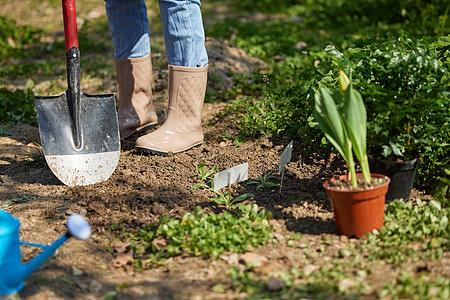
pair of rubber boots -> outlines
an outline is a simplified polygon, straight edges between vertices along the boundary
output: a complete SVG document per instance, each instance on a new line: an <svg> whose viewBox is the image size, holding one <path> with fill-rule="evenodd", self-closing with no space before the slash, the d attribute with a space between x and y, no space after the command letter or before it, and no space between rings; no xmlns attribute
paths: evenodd
<svg viewBox="0 0 450 300"><path fill-rule="evenodd" d="M162 126L152 132L138 138L135 145L138 150L164 155L170 152L177 153L185 151L202 144L204 137L201 124L201 114L207 83L207 70L208 66L200 68L192 68L169 65L169 82L168 87L169 101L167 117ZM125 139L136 133L150 129L158 125L158 118L152 102L152 63L150 54L144 57L124 59L115 59L119 86L119 100L118 117L120 136Z"/></svg>

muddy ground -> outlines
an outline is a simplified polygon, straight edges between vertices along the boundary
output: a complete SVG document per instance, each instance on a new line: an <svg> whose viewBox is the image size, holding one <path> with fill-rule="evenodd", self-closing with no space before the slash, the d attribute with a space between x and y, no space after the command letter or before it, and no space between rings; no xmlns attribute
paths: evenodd
<svg viewBox="0 0 450 300"><path fill-rule="evenodd" d="M229 289L223 293L214 292L212 288L218 284L231 287L230 267L243 267L239 258L230 253L218 259L182 255L169 260L166 265L143 271L135 271L131 265L115 267L112 263L116 255L115 251L127 242L115 238L119 235L110 228L119 226L133 233L146 224L156 223L161 216L179 217L193 210L198 204L207 211L219 213L225 208L211 201L212 192L191 189L199 181L194 166L204 162L209 169L217 165L218 171L247 162L250 181L271 171L277 175L280 155L289 141L266 136L258 140L248 141L239 147L224 143L219 135L230 128L231 120L217 117L217 113L223 111L225 103L205 103L202 115L205 137L203 145L188 152L164 157L142 154L132 149L135 138L123 142L119 165L109 180L92 186L69 188L60 183L47 166L39 153L39 133L36 125L18 124L8 129L13 135L0 138L0 202L3 209L17 217L21 223L20 234L22 240L45 244L50 243L65 232L65 223L70 214L77 213L85 216L92 228L92 237L85 241L71 239L56 252L50 259L28 278L18 297L25 299L131 299L233 299L247 297L238 290ZM267 188L256 192L254 185L237 184L233 189L236 194L250 192L256 195L247 203L256 203L273 213L273 235L277 242L252 251L267 258L266 268L259 271L262 278L276 277L281 272L289 272L292 266L303 267L302 249L291 247L286 242L290 235L302 233L299 243L306 244L311 251L318 250L316 265L334 258L338 250L348 243L359 243L359 240L339 236L336 232L331 205L322 186L323 180L345 172L342 161L334 155L327 158L301 156L302 143L300 138L294 142L292 159L286 167L282 191ZM209 89L226 89L233 86L233 78L228 71L252 74L254 69L265 69L264 64L224 41L208 39L207 43L210 60L210 73L222 80L209 82ZM166 104L167 70L155 66L153 91L156 107L162 123ZM376 289L385 285L401 268L380 264L367 280ZM99 87L83 81L85 93L117 92L118 88L114 74L110 74ZM29 261L38 251L33 248L22 248L24 261ZM20 14L31 15L30 19L17 18L20 25L32 21L35 13L20 10ZM14 5L4 0L4 12L14 14ZM412 199L429 196L413 189ZM324 240L328 240L326 252L318 251ZM52 15L54 8L48 8L43 14ZM155 53L154 61L161 57ZM23 84L19 79L15 84ZM415 266L407 266L414 270Z"/></svg>

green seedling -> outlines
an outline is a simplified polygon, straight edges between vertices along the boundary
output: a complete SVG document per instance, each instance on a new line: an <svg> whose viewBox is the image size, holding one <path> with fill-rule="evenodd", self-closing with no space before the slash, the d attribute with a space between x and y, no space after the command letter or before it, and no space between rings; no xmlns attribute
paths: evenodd
<svg viewBox="0 0 450 300"><path fill-rule="evenodd" d="M210 181L214 178L212 176L216 171L218 167L216 164L211 170L209 170L206 168L206 164L207 163L203 162L198 165L196 165L196 173L199 178L204 181Z"/></svg>
<svg viewBox="0 0 450 300"><path fill-rule="evenodd" d="M229 192L222 193L218 191L215 192L218 197L210 198L210 200L215 202L220 205L223 205L229 208L233 207L236 204L254 196L254 194L248 193L239 196L235 198L233 198L233 194Z"/></svg>
<svg viewBox="0 0 450 300"><path fill-rule="evenodd" d="M280 186L280 185L270 181L268 180L275 179L277 178L274 176L272 176L272 172L270 170L269 172L257 178L259 180L257 181L253 181L247 182L247 185L257 184L256 191L258 191L262 189L264 187L270 187L268 188L276 187Z"/></svg>
<svg viewBox="0 0 450 300"><path fill-rule="evenodd" d="M196 167L196 173L198 177L206 183L198 183L193 186L192 189L206 188L207 189L213 190L214 186L214 180L212 175L216 172L218 166L216 165L210 170L206 169L206 164L207 163L203 162L198 165L194 166Z"/></svg>

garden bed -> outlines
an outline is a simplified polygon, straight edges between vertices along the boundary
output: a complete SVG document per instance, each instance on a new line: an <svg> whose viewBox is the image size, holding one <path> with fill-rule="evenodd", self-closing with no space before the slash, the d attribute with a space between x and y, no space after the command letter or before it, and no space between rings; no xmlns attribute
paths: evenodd
<svg viewBox="0 0 450 300"><path fill-rule="evenodd" d="M4 209L21 220L21 239L34 242L49 243L65 231L64 225L69 214L78 213L86 216L92 227L92 237L86 241L71 240L26 281L25 289L19 295L24 299L50 298L55 299L99 299L107 295L115 296L119 299L155 298L176 299L233 299L250 294L285 289L284 294L288 293L284 276L294 277L293 286L306 285L312 297L315 293L334 294L358 293L372 295L403 273L415 277L425 272L429 276L449 276L447 250L438 261L417 258L413 263L392 264L383 259L372 261L367 259L370 253L358 252L362 261L356 266L353 248L364 243L364 239L349 239L336 233L331 206L322 187L323 181L333 175L342 173L342 162L334 156L326 159L312 159L299 156L300 142L294 141L293 160L287 165L281 193L278 188L263 187L257 193L255 185L238 184L232 190L234 194L251 193L256 195L246 203L255 203L273 214L270 224L273 228L271 240L261 248L250 248L247 254L230 251L221 254L218 258L183 254L161 261L161 265L148 266L147 270L137 270L125 254L123 262L117 265L117 252L131 240L127 234L135 233L148 224L157 224L161 216L179 218L200 205L205 212L221 213L229 209L210 200L214 195L212 191L191 188L200 181L196 173L196 166L203 162L209 170L216 164L219 170L249 162L249 179L255 179L271 171L276 173L280 155L286 143L267 136L259 140L248 142L239 147L220 145L221 140L217 137L221 124L205 127L206 142L200 147L186 153L166 157L145 155L135 152L129 144L125 144L117 170L107 182L86 187L67 188L56 179L42 160L29 158L38 149L28 146L37 136L37 128L24 125L12 127L13 136L1 138L1 201L12 200ZM204 122L213 117L221 105L205 105ZM335 278L329 274L334 263L341 267ZM414 190L412 200L431 198ZM23 250L25 261L37 253L28 249ZM319 275L328 278L331 282L309 281ZM292 275L292 268L305 272L309 276ZM261 261L261 265L252 268L251 263ZM249 272L254 273L253 282L248 277ZM281 177L271 180L278 184ZM249 253L256 257L245 259Z"/></svg>

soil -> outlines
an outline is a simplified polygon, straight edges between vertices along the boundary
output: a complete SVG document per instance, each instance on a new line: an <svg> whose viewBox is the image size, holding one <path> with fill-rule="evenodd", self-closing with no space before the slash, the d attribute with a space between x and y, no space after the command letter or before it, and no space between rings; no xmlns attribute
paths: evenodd
<svg viewBox="0 0 450 300"><path fill-rule="evenodd" d="M370 182L367 182L362 176L358 176L360 177L357 177L357 186L353 188L352 181L350 180L338 178L331 178L327 185L328 188L331 188L337 190L344 190L346 191L351 190L372 189L387 182L389 178L385 177L372 177ZM347 177L347 175L344 176Z"/></svg>
<svg viewBox="0 0 450 300"><path fill-rule="evenodd" d="M144 225L157 222L160 216L179 217L200 205L207 211L220 213L224 208L209 200L213 195L208 191L190 189L199 181L194 167L204 161L209 170L215 165L221 170L243 163L249 163L249 181L270 172L278 172L279 157L288 141L276 139L269 135L257 140L249 141L238 147L223 144L218 135L227 125L229 121L224 120L204 127L205 141L203 145L188 152L170 156L144 155L134 150L132 140L122 144L122 153L117 169L108 181L92 186L69 188L61 184L40 158L39 150L34 143L39 141L38 129L34 126L19 124L10 129L12 136L0 138L0 202L10 201L4 209L18 218L21 223L20 234L22 240L44 244L50 243L65 232L65 224L68 216L73 213L84 215L92 227L92 237L85 241L71 239L27 279L25 287L20 294L21 299L101 299L106 295L115 295L115 299L235 299L243 296L238 292L214 293L211 288L217 284L230 285L231 281L227 271L235 264L241 265L239 259L229 260L235 254L229 253L217 259L184 255L171 259L166 265L143 271L136 271L129 265L116 267L114 261L117 249L125 245L126 241L116 240L117 233L111 230L113 224L134 233ZM322 186L323 182L332 176L345 173L341 160L334 156L324 159L301 157L301 141L294 140L292 159L286 166L281 194L278 188L255 191L255 185L238 184L232 189L235 194L250 192L256 195L247 203L255 203L273 213L274 237L280 242L276 245L269 243L265 247L251 251L267 258L267 269L261 271L264 275L288 272L292 266L303 266L300 258L302 249L289 247L287 237L299 232L302 236L299 243L309 244L310 249L319 249L325 238L330 241L326 257L332 257L344 244L360 242L337 234L335 227L331 205ZM203 124L215 119L215 114L223 109L223 104L207 104L203 108ZM371 277L371 284L379 285L387 282L386 272L391 273L393 266L383 265ZM34 248L22 248L24 262L28 261L39 252ZM414 189L412 199L427 196ZM281 179L278 174L276 182Z"/></svg>
<svg viewBox="0 0 450 300"><path fill-rule="evenodd" d="M228 253L219 259L182 255L172 258L165 265L142 271L136 271L129 265L117 267L113 262L119 248L125 246L127 241L116 239L120 235L111 228L118 227L136 233L144 224L157 223L160 216L179 217L191 211L199 204L205 211L219 213L226 208L209 200L213 195L211 191L191 189L199 181L194 167L204 161L208 170L218 165L218 171L245 163L249 164L248 179L254 180L270 171L277 175L280 156L289 140L278 139L268 135L256 140L248 141L239 147L223 142L219 135L228 129L231 120L217 117L217 113L223 111L225 103L204 103L202 121L204 125L205 141L201 146L184 153L165 156L146 155L138 152L133 147L137 135L122 143L122 151L119 163L113 175L105 182L89 186L70 188L60 183L47 166L40 153L38 127L20 123L8 129L13 135L0 138L0 204L4 210L18 218L21 222L20 233L21 240L44 244L50 243L65 232L65 225L68 215L75 213L85 216L92 228L92 236L86 241L71 239L25 281L25 287L18 296L23 299L102 299L106 296L116 299L235 299L246 295L230 289L224 293L213 292L212 287L219 283L230 287L229 269L233 266L243 267L240 258L244 255ZM285 168L282 190L266 188L256 191L256 186L238 182L232 189L235 194L254 193L255 197L245 202L255 203L273 213L273 236L279 241L251 251L266 258L265 269L258 270L262 277L289 271L293 266L302 267L301 249L288 246L288 237L296 233L302 233L299 243L307 244L310 250L318 253L317 265L332 258L344 244L361 242L337 234L334 222L332 208L322 185L328 178L346 173L342 160L334 155L326 158L301 156L302 142L294 139L292 158ZM224 69L251 75L254 69L264 68L264 64L224 41L209 39L208 43L212 75L223 79L214 89L229 89L233 84L233 79ZM162 123L164 116L167 81L165 70L155 69L154 88L155 105ZM391 275L399 272L400 268L380 263L367 280L377 289L390 281ZM36 248L22 247L22 261L27 262L39 252ZM438 264L429 265L439 274L449 271ZM414 189L410 199L430 197ZM110 81L102 83L102 87L117 88L112 75ZM94 93L109 92L88 86L86 92ZM320 252L324 240L328 241L327 252ZM282 181L279 174L275 182ZM415 270L416 265L410 265L410 269ZM428 262L417 262L423 265Z"/></svg>

